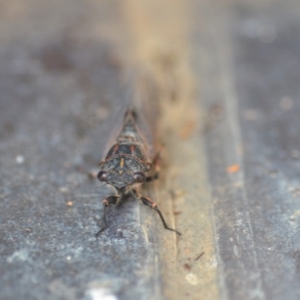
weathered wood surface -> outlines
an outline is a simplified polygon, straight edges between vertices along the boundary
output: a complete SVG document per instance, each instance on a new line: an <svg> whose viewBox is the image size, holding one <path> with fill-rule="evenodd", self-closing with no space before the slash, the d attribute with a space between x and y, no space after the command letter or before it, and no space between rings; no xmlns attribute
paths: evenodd
<svg viewBox="0 0 300 300"><path fill-rule="evenodd" d="M201 74L203 91L201 99L209 106L213 103L217 104L222 111L217 125L208 132L205 142L208 156L213 204L213 211L219 267L219 282L223 298L232 299L300 299L299 252L300 247L299 228L299 157L300 141L298 116L300 111L299 72L300 61L299 42L299 2L261 1L248 1L234 5L207 30L201 30L200 34L206 35L209 43L198 46L205 52L215 53L197 66ZM226 168L237 163L240 168L240 172L228 174ZM214 12L210 9L206 16L210 18L214 17ZM208 37L214 35L214 41Z"/></svg>
<svg viewBox="0 0 300 300"><path fill-rule="evenodd" d="M51 1L26 0L4 1L0 2L0 273L0 299L261 299L300 299L299 175L300 143L299 129L300 97L299 87L300 63L299 32L299 1L219 1L197 0ZM108 220L110 227L99 239L94 238L101 211L101 199L110 192L87 174L96 171L115 114L133 88L126 78L133 70L142 70L155 84L155 94L163 105L159 134L165 143L162 178L145 191L157 201L169 224L184 234L179 238L172 233L164 230L156 214L136 201L130 199L118 208L111 209Z"/></svg>

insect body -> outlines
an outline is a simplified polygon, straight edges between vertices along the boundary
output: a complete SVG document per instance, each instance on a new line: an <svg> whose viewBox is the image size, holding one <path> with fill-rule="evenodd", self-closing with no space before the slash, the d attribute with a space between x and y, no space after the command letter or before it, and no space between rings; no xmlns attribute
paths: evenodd
<svg viewBox="0 0 300 300"><path fill-rule="evenodd" d="M98 236L108 227L106 221L106 211L109 206L118 204L126 194L132 194L135 198L140 200L146 205L155 210L159 215L165 229L173 231L180 235L178 231L169 227L166 223L162 214L155 203L150 199L142 196L138 193L137 188L140 184L153 181L159 177L159 154L155 155L151 162L149 159L151 152L138 124L140 120L137 112L133 109L129 109L125 114L123 123L114 143L110 147L104 159L100 164L101 170L98 174L99 180L113 186L116 191L116 195L109 196L103 200L103 226L95 236Z"/></svg>

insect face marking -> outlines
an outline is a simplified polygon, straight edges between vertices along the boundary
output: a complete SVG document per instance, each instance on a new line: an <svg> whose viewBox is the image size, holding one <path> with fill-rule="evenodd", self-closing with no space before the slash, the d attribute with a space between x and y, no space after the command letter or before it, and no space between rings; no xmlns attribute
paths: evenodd
<svg viewBox="0 0 300 300"><path fill-rule="evenodd" d="M135 150L135 146L133 145L131 145L130 150L131 150L131 154L134 154Z"/></svg>
<svg viewBox="0 0 300 300"><path fill-rule="evenodd" d="M124 157L122 157L120 163L120 168L123 168L124 166Z"/></svg>

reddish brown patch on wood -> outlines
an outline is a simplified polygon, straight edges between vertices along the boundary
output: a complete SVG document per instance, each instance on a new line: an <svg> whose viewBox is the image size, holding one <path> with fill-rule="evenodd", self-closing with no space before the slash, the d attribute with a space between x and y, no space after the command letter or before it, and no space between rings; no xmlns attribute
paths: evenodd
<svg viewBox="0 0 300 300"><path fill-rule="evenodd" d="M238 164L234 164L228 167L227 168L227 173L236 173L240 170L240 166Z"/></svg>
<svg viewBox="0 0 300 300"><path fill-rule="evenodd" d="M196 124L195 120L188 120L184 125L181 130L179 134L180 138L185 139L189 138L194 132L196 128Z"/></svg>

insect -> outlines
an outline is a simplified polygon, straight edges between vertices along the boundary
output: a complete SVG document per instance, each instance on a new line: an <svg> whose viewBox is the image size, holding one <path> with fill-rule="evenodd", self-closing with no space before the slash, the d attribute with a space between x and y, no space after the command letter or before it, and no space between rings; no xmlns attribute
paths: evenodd
<svg viewBox="0 0 300 300"><path fill-rule="evenodd" d="M142 132L142 126L138 125L143 121L141 116L133 106L130 106L125 113L121 127L115 139L109 148L103 160L99 164L101 169L97 176L100 181L108 184L114 187L116 194L108 197L103 200L103 210L102 221L103 227L96 233L96 238L108 227L106 219L107 208L112 205L116 205L123 199L125 195L131 194L135 198L141 200L143 204L151 208L157 212L162 222L165 229L173 231L180 235L178 231L169 227L164 218L156 203L140 194L137 189L141 184L153 181L159 177L160 165L160 158L158 153L150 160L151 151Z"/></svg>

